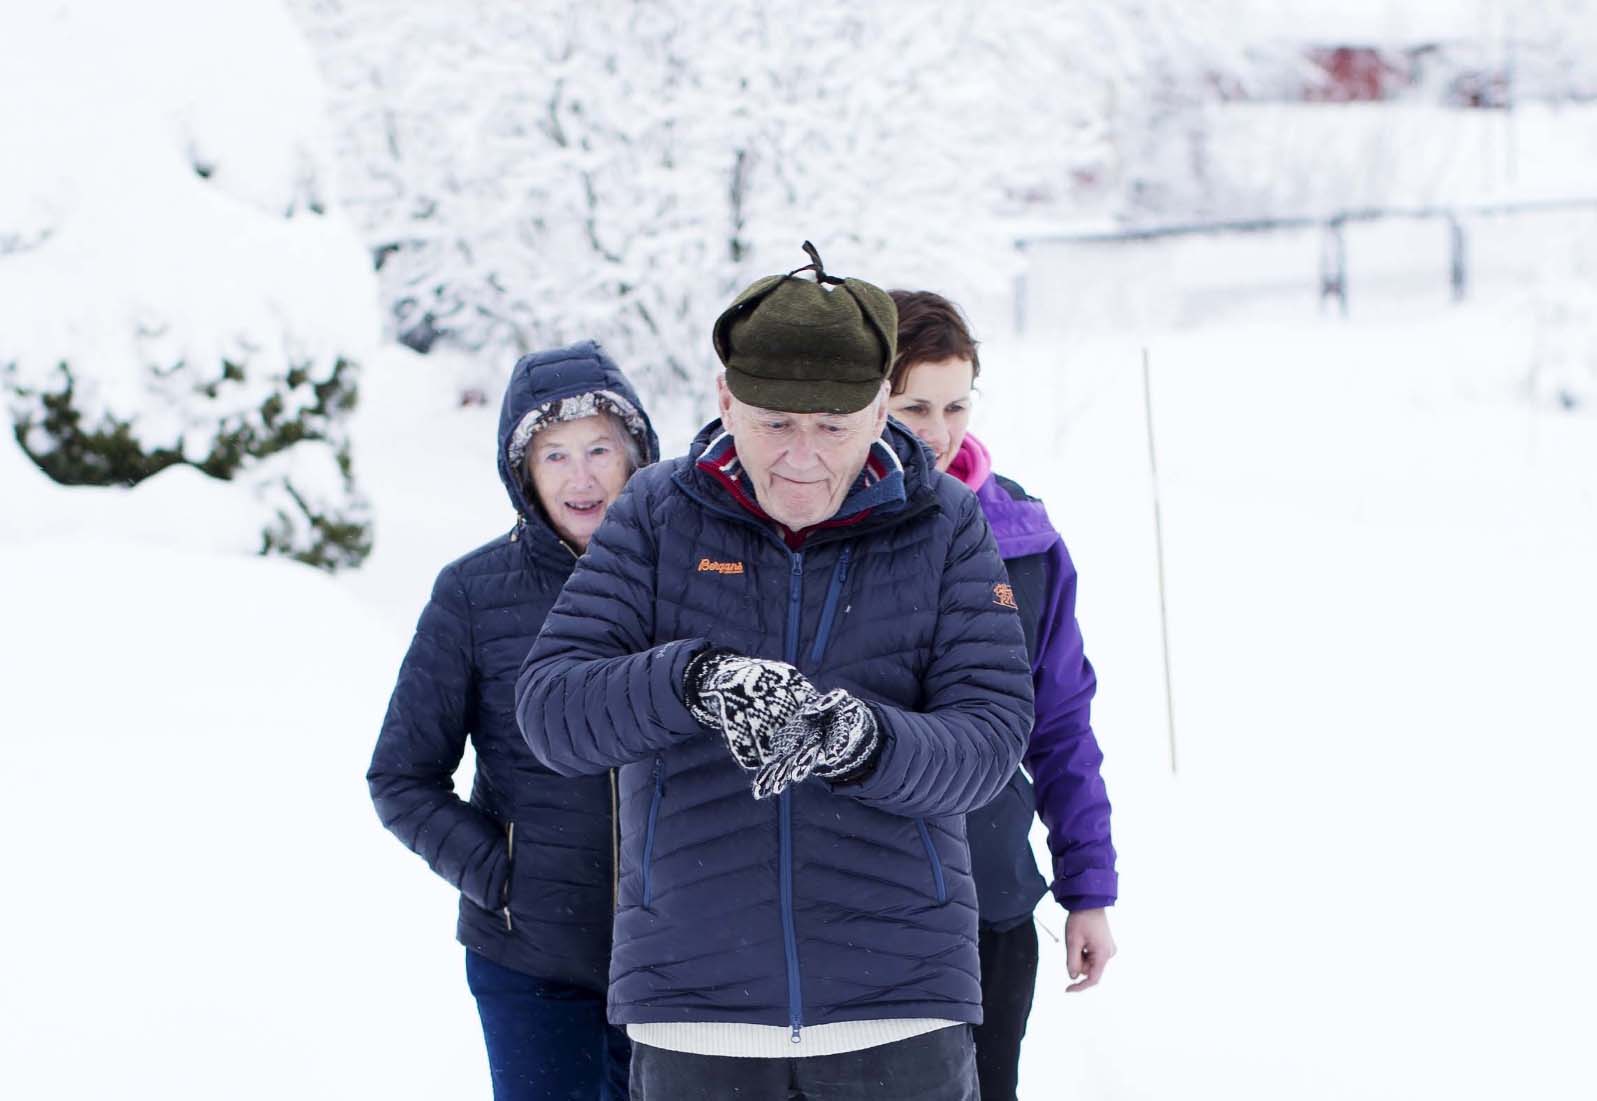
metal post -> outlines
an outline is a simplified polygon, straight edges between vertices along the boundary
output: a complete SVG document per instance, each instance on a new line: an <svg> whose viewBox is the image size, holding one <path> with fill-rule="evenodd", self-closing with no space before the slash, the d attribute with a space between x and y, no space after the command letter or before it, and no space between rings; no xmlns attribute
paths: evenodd
<svg viewBox="0 0 1597 1101"><path fill-rule="evenodd" d="M1448 217L1450 262L1449 267L1452 298L1454 302L1463 301L1466 296L1468 281L1466 236L1463 227L1457 217L1450 214Z"/></svg>
<svg viewBox="0 0 1597 1101"><path fill-rule="evenodd" d="M1168 745L1171 773L1177 773L1177 755L1170 656L1161 511L1150 376L1149 351L1145 346L1142 351L1142 371L1153 499L1160 620L1167 713Z"/></svg>
<svg viewBox="0 0 1597 1101"><path fill-rule="evenodd" d="M1335 218L1325 223L1321 246L1320 273L1320 294L1322 309L1326 298L1334 297L1338 300L1341 314L1344 318L1348 316L1348 305L1346 251L1343 219Z"/></svg>

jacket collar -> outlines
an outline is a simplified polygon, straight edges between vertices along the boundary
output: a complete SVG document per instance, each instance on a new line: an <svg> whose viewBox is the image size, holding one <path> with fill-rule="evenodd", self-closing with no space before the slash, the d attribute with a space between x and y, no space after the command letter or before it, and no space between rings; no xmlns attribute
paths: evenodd
<svg viewBox="0 0 1597 1101"><path fill-rule="evenodd" d="M1016 483L1001 481L996 475L990 475L977 491L977 497L990 526L1001 557L1008 559L1043 553L1061 538L1050 522L1044 503L1027 495Z"/></svg>
<svg viewBox="0 0 1597 1101"><path fill-rule="evenodd" d="M898 521L935 505L935 490L930 479L938 476L931 465L930 454L918 439L890 419L881 437L872 444L867 460L835 516L795 533L772 519L758 504L751 481L737 458L735 442L718 419L700 430L675 480L700 499L722 501L771 529L794 551L802 547L810 537L834 529L863 530Z"/></svg>

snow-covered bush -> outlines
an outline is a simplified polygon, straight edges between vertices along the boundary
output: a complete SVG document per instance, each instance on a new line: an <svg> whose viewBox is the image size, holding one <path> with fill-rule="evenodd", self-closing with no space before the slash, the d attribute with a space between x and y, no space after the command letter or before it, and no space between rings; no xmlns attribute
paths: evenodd
<svg viewBox="0 0 1597 1101"><path fill-rule="evenodd" d="M58 0L10 13L0 49L0 92L11 106L0 118L0 144L9 154L0 182L0 375L18 443L42 470L63 485L133 485L178 462L231 481L259 504L262 553L284 554L328 568L359 563L369 549L368 516L350 467L345 421L355 402L357 365L375 337L375 295L366 255L348 224L328 209L330 164L320 83L303 38L277 0L251 0L225 5L179 0L132 6L101 0Z"/></svg>

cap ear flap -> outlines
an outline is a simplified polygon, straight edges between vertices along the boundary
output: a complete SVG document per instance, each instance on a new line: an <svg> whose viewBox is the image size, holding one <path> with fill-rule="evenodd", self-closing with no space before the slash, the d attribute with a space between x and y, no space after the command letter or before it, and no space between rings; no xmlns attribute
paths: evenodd
<svg viewBox="0 0 1597 1101"><path fill-rule="evenodd" d="M890 374L896 355L896 337L898 325L898 313L896 304L889 294L872 284L856 279L850 278L843 281L843 288L848 291L858 304L867 323L876 334L883 348L883 378Z"/></svg>
<svg viewBox="0 0 1597 1101"><path fill-rule="evenodd" d="M717 319L712 330L712 338L715 351L723 365L727 365L731 354L730 329L734 321L750 312L778 285L788 279L788 275L773 275L761 279L747 287Z"/></svg>

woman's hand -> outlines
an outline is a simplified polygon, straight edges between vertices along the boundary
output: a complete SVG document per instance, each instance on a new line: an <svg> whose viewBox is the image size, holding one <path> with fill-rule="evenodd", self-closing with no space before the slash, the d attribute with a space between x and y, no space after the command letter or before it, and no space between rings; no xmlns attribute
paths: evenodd
<svg viewBox="0 0 1597 1101"><path fill-rule="evenodd" d="M1099 908L1073 911L1069 913L1065 928L1065 944L1067 952L1067 968L1070 978L1079 980L1067 987L1067 992L1077 992L1097 985L1109 961L1116 953L1117 949L1110 930L1106 909Z"/></svg>

